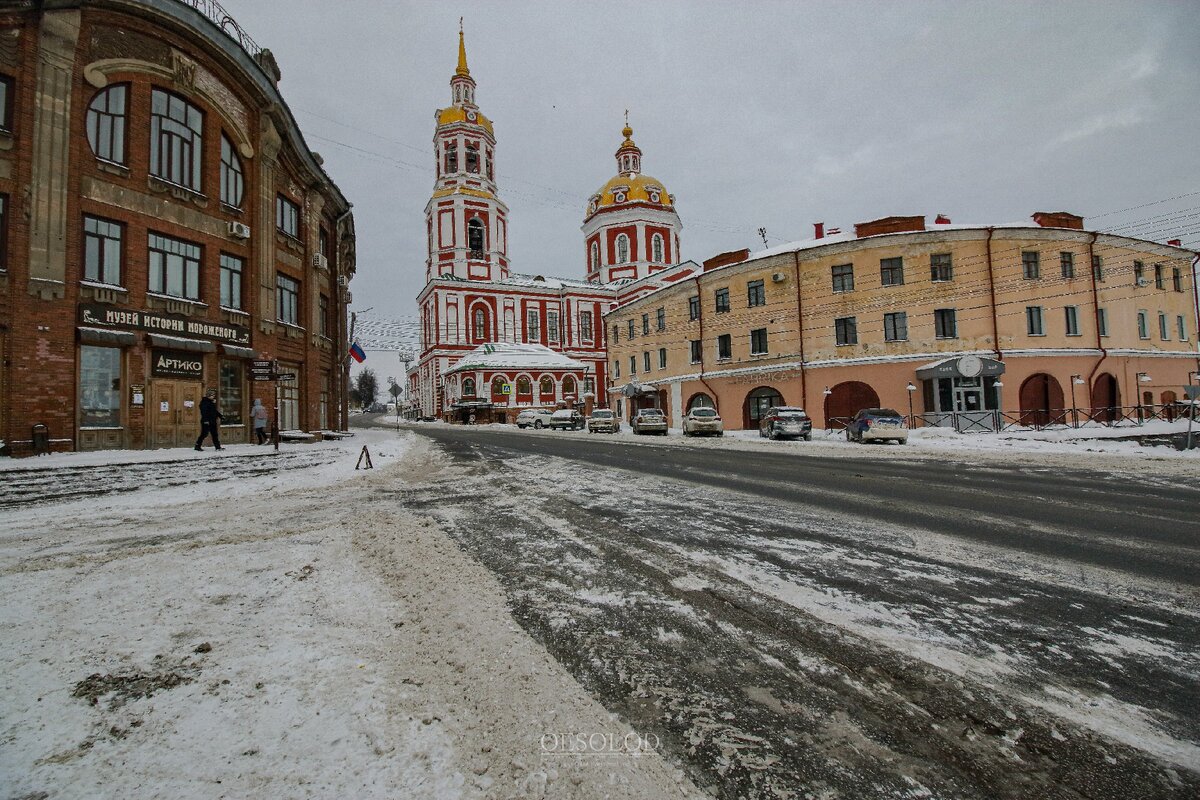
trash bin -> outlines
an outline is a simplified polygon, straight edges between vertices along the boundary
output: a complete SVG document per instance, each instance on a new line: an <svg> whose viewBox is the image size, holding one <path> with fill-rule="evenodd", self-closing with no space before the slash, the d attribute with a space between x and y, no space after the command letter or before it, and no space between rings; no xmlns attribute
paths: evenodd
<svg viewBox="0 0 1200 800"><path fill-rule="evenodd" d="M50 453L50 445L48 427L42 423L37 423L32 426L31 438L32 446L35 455L45 455Z"/></svg>

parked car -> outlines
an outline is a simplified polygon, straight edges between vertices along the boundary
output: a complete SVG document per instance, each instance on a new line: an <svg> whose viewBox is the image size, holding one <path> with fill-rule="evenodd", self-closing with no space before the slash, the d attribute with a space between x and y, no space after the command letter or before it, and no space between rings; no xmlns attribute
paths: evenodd
<svg viewBox="0 0 1200 800"><path fill-rule="evenodd" d="M802 438L807 441L812 441L812 422L804 410L799 408L783 406L778 406L772 408L760 417L759 435L774 440L784 438Z"/></svg>
<svg viewBox="0 0 1200 800"><path fill-rule="evenodd" d="M595 409L587 421L588 433L608 432L606 433L616 433L620 431L621 426L619 417L611 410L607 409Z"/></svg>
<svg viewBox="0 0 1200 800"><path fill-rule="evenodd" d="M714 408L699 407L691 409L683 419L682 427L684 436L699 435L708 435L723 436L723 422Z"/></svg>
<svg viewBox="0 0 1200 800"><path fill-rule="evenodd" d="M574 430L582 430L585 426L586 422L583 416L579 411L572 409L561 409L552 413L549 425L551 429Z"/></svg>
<svg viewBox="0 0 1200 800"><path fill-rule="evenodd" d="M544 409L525 409L518 414L516 421L517 426L522 429L529 427L540 429L550 424L553 414L551 411Z"/></svg>
<svg viewBox="0 0 1200 800"><path fill-rule="evenodd" d="M863 442L893 440L902 444L906 442L908 437L908 429L903 415L893 409L883 408L870 408L860 410L855 416L846 429L847 440Z"/></svg>
<svg viewBox="0 0 1200 800"><path fill-rule="evenodd" d="M656 408L638 409L631 423L632 430L636 434L656 433L666 437L668 430L668 426L666 418L661 410Z"/></svg>

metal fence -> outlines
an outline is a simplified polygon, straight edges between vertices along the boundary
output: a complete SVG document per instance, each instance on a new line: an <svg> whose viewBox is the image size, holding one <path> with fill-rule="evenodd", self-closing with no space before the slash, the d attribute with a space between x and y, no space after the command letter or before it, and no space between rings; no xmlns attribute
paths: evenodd
<svg viewBox="0 0 1200 800"><path fill-rule="evenodd" d="M178 1L193 8L210 20L225 33L233 39L252 57L256 57L261 53L262 49L241 27L227 11L215 0L180 0Z"/></svg>

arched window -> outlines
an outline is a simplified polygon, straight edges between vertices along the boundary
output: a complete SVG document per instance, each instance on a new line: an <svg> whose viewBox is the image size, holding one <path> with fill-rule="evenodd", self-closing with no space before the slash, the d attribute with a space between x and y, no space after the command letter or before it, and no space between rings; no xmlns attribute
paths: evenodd
<svg viewBox="0 0 1200 800"><path fill-rule="evenodd" d="M235 208L241 208L244 191L244 181L241 161L236 152L233 143L222 133L221 142L221 159L220 184L221 202L228 206Z"/></svg>
<svg viewBox="0 0 1200 800"><path fill-rule="evenodd" d="M483 342L487 340L488 336L487 312L481 307L477 307L473 313L473 326L474 338L476 342Z"/></svg>
<svg viewBox="0 0 1200 800"><path fill-rule="evenodd" d="M504 392L504 388L508 383L507 379L501 375L497 375L492 379L491 390L493 402L498 402L506 398Z"/></svg>
<svg viewBox="0 0 1200 800"><path fill-rule="evenodd" d="M532 382L529 376L522 375L518 377L516 384L516 391L519 396L532 396Z"/></svg>
<svg viewBox="0 0 1200 800"><path fill-rule="evenodd" d="M466 170L470 173L479 173L479 149L477 144L469 142L466 145Z"/></svg>
<svg viewBox="0 0 1200 800"><path fill-rule="evenodd" d="M97 93L89 104L86 122L88 141L96 157L108 161L121 164L125 164L125 132L127 85L121 84L109 87Z"/></svg>
<svg viewBox="0 0 1200 800"><path fill-rule="evenodd" d="M447 305L446 316L446 327L444 341L451 344L458 343L459 339L459 320L458 305Z"/></svg>
<svg viewBox="0 0 1200 800"><path fill-rule="evenodd" d="M659 234L655 233L652 239L652 260L656 263L662 263L664 259L664 244L663 237Z"/></svg>
<svg viewBox="0 0 1200 800"><path fill-rule="evenodd" d="M747 396L745 405L746 419L745 429L758 428L760 417L773 407L784 405L783 399L779 392L772 387L766 386L754 389Z"/></svg>
<svg viewBox="0 0 1200 800"><path fill-rule="evenodd" d="M462 397L474 397L476 393L476 383L474 378L467 377L462 380Z"/></svg>
<svg viewBox="0 0 1200 800"><path fill-rule="evenodd" d="M201 157L203 149L203 112L180 96L155 88L152 93L150 141L150 173L159 179L199 192L201 188Z"/></svg>
<svg viewBox="0 0 1200 800"><path fill-rule="evenodd" d="M453 173L458 171L457 146L453 141L445 145L445 173Z"/></svg>
<svg viewBox="0 0 1200 800"><path fill-rule="evenodd" d="M483 258L484 254L484 229L483 222L478 218L473 218L468 222L467 229L467 238L468 242L469 256L473 258Z"/></svg>
<svg viewBox="0 0 1200 800"><path fill-rule="evenodd" d="M569 375L568 375L563 378L562 389L564 396L569 395L575 395L577 391L577 384L575 378Z"/></svg>
<svg viewBox="0 0 1200 800"><path fill-rule="evenodd" d="M627 263L629 260L629 240L628 236L624 234L620 234L616 239L617 263Z"/></svg>
<svg viewBox="0 0 1200 800"><path fill-rule="evenodd" d="M591 246L590 261L591 271L595 272L600 270L600 250L598 242L593 242Z"/></svg>
<svg viewBox="0 0 1200 800"><path fill-rule="evenodd" d="M711 397L704 393L698 393L688 400L687 411L690 411L696 408L715 408L715 404Z"/></svg>
<svg viewBox="0 0 1200 800"><path fill-rule="evenodd" d="M553 396L555 391L554 379L548 375L544 375L540 380L539 391L542 396Z"/></svg>

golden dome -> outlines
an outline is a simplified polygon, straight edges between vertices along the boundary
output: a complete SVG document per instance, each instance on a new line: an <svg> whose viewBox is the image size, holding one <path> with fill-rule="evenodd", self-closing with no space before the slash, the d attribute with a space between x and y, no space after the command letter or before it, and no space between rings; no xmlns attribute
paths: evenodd
<svg viewBox="0 0 1200 800"><path fill-rule="evenodd" d="M483 114L477 110L458 106L453 106L437 111L437 125L442 126L457 123L463 123L477 125L483 128L494 137L492 122ZM475 115L474 119L469 118L471 114Z"/></svg>
<svg viewBox="0 0 1200 800"><path fill-rule="evenodd" d="M624 174L613 177L599 190L594 210L589 207L589 214L602 209L636 203L646 203L661 206L668 209L672 208L673 202L671 195L667 192L662 182L651 176L640 174Z"/></svg>

